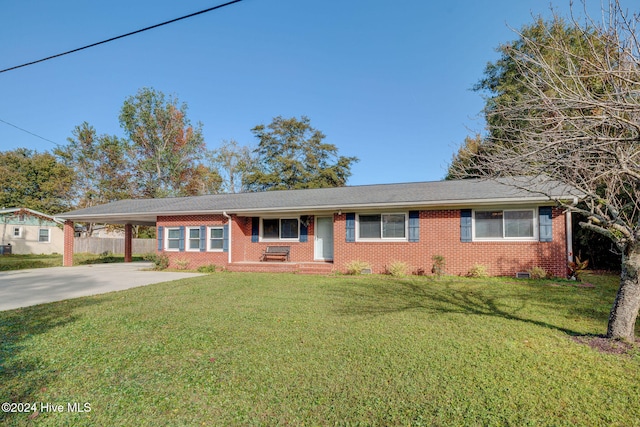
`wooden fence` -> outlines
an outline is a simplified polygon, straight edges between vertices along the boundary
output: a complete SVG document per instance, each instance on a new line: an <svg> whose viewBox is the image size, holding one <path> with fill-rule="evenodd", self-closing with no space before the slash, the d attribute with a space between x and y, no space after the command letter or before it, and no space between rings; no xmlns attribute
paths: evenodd
<svg viewBox="0 0 640 427"><path fill-rule="evenodd" d="M107 238L85 237L76 237L74 240L74 253L84 253L101 254L106 252L110 252L113 254L124 254L124 238ZM139 254L154 253L157 248L157 239L132 239L132 254Z"/></svg>

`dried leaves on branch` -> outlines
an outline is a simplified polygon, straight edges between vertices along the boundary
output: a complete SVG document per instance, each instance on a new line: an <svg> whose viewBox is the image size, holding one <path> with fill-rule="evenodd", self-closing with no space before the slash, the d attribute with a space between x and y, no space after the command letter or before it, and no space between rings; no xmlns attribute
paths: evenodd
<svg viewBox="0 0 640 427"><path fill-rule="evenodd" d="M517 41L500 47L501 59L487 67L485 79L480 81L478 88L488 90L490 94L485 111L489 134L485 138L467 141L454 160L449 172L451 177L543 176L573 186L583 194L581 205L568 207L585 215L586 220L581 225L608 237L623 254L621 289L611 314L609 336L633 339L633 326L640 307L640 285L638 281L640 258L640 46L638 31L638 15L627 13L617 1L612 1L603 12L603 19L597 21L589 18L564 20L557 16L550 22L539 21L519 32ZM623 314L627 319L624 331L612 332L612 324Z"/></svg>

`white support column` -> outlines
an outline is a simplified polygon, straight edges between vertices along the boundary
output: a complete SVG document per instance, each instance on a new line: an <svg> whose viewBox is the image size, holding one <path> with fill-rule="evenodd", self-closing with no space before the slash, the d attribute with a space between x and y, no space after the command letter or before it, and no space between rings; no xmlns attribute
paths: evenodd
<svg viewBox="0 0 640 427"><path fill-rule="evenodd" d="M233 223L231 215L227 214L227 212L223 210L223 216L227 218L228 220L228 264L232 264L232 231Z"/></svg>

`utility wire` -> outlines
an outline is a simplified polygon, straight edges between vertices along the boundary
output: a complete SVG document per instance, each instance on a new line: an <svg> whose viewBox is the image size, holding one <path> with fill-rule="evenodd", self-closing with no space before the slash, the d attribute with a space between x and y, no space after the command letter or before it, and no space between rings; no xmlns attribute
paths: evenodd
<svg viewBox="0 0 640 427"><path fill-rule="evenodd" d="M243 0L234 0L226 3L222 4L203 10L187 15L164 22L128 33L105 40L65 52L54 55L41 59L16 66L0 70L0 73L2 73L24 67L42 62L93 47L113 41L156 28L189 18L228 6Z"/></svg>
<svg viewBox="0 0 640 427"><path fill-rule="evenodd" d="M8 122L1 119L0 118L0 122L4 123L17 129L24 132L41 139L45 141L49 142L59 147L61 145L49 139L43 137L13 124Z"/></svg>

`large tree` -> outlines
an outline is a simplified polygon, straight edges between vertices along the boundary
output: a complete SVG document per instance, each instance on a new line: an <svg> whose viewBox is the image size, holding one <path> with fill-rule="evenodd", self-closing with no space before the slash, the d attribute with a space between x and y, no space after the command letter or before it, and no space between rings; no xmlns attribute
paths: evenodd
<svg viewBox="0 0 640 427"><path fill-rule="evenodd" d="M359 160L355 157L339 156L337 146L324 142L325 135L312 127L308 118L303 115L300 119L294 118L285 118L278 116L267 126L261 124L251 129L259 142L256 151L257 157L256 164L246 176L244 184L252 191L333 187L344 186L351 173L351 165Z"/></svg>
<svg viewBox="0 0 640 427"><path fill-rule="evenodd" d="M534 38L520 32L521 49L516 46L504 50L517 73L517 81L521 88L514 99L489 105L485 112L489 126L489 134L483 142L483 150L477 153L465 153L471 167L459 173L469 177L468 170L475 170L474 175L492 178L498 176L520 176L549 178L574 187L583 195L583 205L566 204L566 208L580 213L586 218L580 225L607 237L622 254L620 286L609 317L607 337L634 341L635 324L640 306L640 41L636 27L639 16L626 14L619 2L614 0L603 13L603 19L582 24L571 19L571 31L582 34L583 51L578 51L563 37L556 36L554 26L562 22L559 18L543 24L544 38ZM523 189L529 180L520 180ZM550 62L550 52L557 59Z"/></svg>
<svg viewBox="0 0 640 427"><path fill-rule="evenodd" d="M234 139L229 141L223 141L220 147L208 153L209 160L213 166L220 174L222 181L222 191L229 193L236 193L248 190L242 183L246 182L245 177L249 171L253 168L256 160L251 148L247 146L241 146Z"/></svg>
<svg viewBox="0 0 640 427"><path fill-rule="evenodd" d="M68 138L68 145L56 148L54 152L64 163L75 171L76 175L74 186L77 208L83 208L131 197L133 190L131 180L132 175L131 170L132 166L128 153L129 148L126 141L116 136L98 135L94 127L84 122L73 130L73 137Z"/></svg>
<svg viewBox="0 0 640 427"><path fill-rule="evenodd" d="M596 31L591 28L584 29L571 22L556 16L552 21L546 21L539 17L533 24L524 26L518 33L519 37L511 42L502 44L496 49L500 56L495 62L489 62L486 66L483 77L473 86L473 90L486 96L485 116L488 126L489 137L493 140L493 144L484 144L484 138L479 134L466 138L461 148L454 156L449 169L448 178L459 177L464 173L471 177L482 170L488 171L492 168L491 163L479 164L479 158L489 158L489 150L494 149L497 140L504 146L518 143L517 135L513 135L514 129L526 128L530 125L525 116L504 126L502 115L491 113L501 108L521 101L527 96L531 96L530 90L522 73L531 73L535 76L539 73L551 72L559 76L563 75L565 68L570 65L567 61L567 54L584 62L594 62L603 55L606 48ZM530 64L529 69L525 70L514 60L514 51L523 56L539 55L539 64ZM585 81L586 89L590 91L601 90L594 81ZM547 96L557 96L552 86L545 88ZM562 46L565 54L550 46L553 44ZM475 156L475 162L469 162L470 155Z"/></svg>
<svg viewBox="0 0 640 427"><path fill-rule="evenodd" d="M206 191L209 180L202 167L200 161L205 150L205 145L200 124L192 126L186 114L187 106L171 96L167 98L162 92L149 88L143 88L134 96L129 97L123 105L120 116L120 122L131 142L130 151L133 159L135 178L138 185L138 193L143 197L160 197L199 194Z"/></svg>
<svg viewBox="0 0 640 427"><path fill-rule="evenodd" d="M84 208L132 197L134 188L132 180L131 163L128 153L128 145L126 141L115 136L102 135L98 136L94 127L85 122L73 129L73 137L68 139L68 145L56 148L53 153L67 166L75 171L75 178L72 189L74 204L76 208ZM88 232L90 236L94 225L88 224Z"/></svg>
<svg viewBox="0 0 640 427"><path fill-rule="evenodd" d="M546 67L561 75L567 64L565 56L554 49L546 48L553 38L556 44L561 44L576 57L593 62L603 55L607 45L600 40L597 32L592 29L583 29L567 20L559 18L546 22L542 18L538 18L530 25L526 25L518 32L521 36L515 40L502 44L496 49L500 56L495 62L488 62L483 76L473 88L477 92L484 94L486 103L485 112L488 113L499 107L521 100L529 89L520 75L522 69L513 59L511 52L517 51L522 55L532 55L536 53L530 47L535 44L540 47L539 53ZM460 149L453 158L447 178L475 176L482 170L489 173L493 167L490 160L480 165L479 158L491 159L489 150L494 149L498 140L502 146L517 143L517 137L512 137L509 130L502 126L500 115L485 114L489 126L488 131L494 144L485 144L484 139L480 134L466 138ZM575 235L575 249L582 259L589 259L590 265L598 268L617 269L620 264L620 255L608 240L587 228L577 228ZM596 92L603 89L593 82L587 82L589 90ZM522 120L518 123L511 123L522 127L528 126L527 120ZM468 162L471 155L475 156L475 162ZM551 86L547 90L547 95L551 96ZM532 66L530 71L538 67Z"/></svg>
<svg viewBox="0 0 640 427"><path fill-rule="evenodd" d="M71 188L75 173L69 168L60 162L50 153L42 153L22 148L11 151L0 152L0 207L24 207L40 211L51 215L63 212L70 208Z"/></svg>

